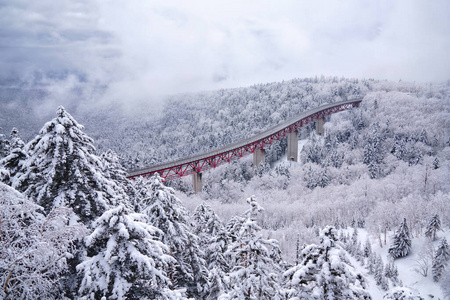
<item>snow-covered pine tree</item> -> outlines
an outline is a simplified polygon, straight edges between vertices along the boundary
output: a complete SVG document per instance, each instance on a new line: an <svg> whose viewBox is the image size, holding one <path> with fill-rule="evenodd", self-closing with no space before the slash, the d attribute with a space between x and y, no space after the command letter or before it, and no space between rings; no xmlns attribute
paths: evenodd
<svg viewBox="0 0 450 300"><path fill-rule="evenodd" d="M198 235L200 248L204 250L207 269L209 270L208 283L210 289L206 299L217 299L220 294L222 294L225 289L226 284L225 280L226 274L230 268L230 263L225 255L225 253L231 241L231 239L222 222L209 205L202 203L195 210L192 218L193 228L193 233Z"/></svg>
<svg viewBox="0 0 450 300"><path fill-rule="evenodd" d="M372 252L372 248L371 243L369 239L370 238L367 238L363 249L363 256L366 258L370 257L370 256Z"/></svg>
<svg viewBox="0 0 450 300"><path fill-rule="evenodd" d="M377 254L372 252L368 258L366 266L367 270L368 268L369 274L374 274L376 269L377 259Z"/></svg>
<svg viewBox="0 0 450 300"><path fill-rule="evenodd" d="M125 198L129 198L129 195L132 195L134 190L130 181L126 178L127 174L126 169L119 163L119 158L115 152L109 149L104 153L102 153L100 157L102 162L102 167L103 165L102 171L106 178L115 182L116 194L120 195L120 197Z"/></svg>
<svg viewBox="0 0 450 300"><path fill-rule="evenodd" d="M385 291L389 289L389 285L384 273L384 267L383 262L381 256L378 256L376 261L374 277L375 277L376 284L380 286Z"/></svg>
<svg viewBox="0 0 450 300"><path fill-rule="evenodd" d="M258 175L256 176L261 177L266 174L270 174L271 170L271 167L269 162L264 161L262 162L261 162L259 166L255 169L255 175Z"/></svg>
<svg viewBox="0 0 450 300"><path fill-rule="evenodd" d="M411 237L407 223L406 219L405 217L403 221L400 225L394 236L392 243L389 248L388 252L394 259L402 257L408 255L411 249Z"/></svg>
<svg viewBox="0 0 450 300"><path fill-rule="evenodd" d="M392 282L395 287L397 285L399 281L398 276L398 270L395 264L391 258L390 261L386 263L384 270L384 274L385 278L390 279Z"/></svg>
<svg viewBox="0 0 450 300"><path fill-rule="evenodd" d="M37 136L26 145L25 149L29 156L21 165L21 168L13 182L13 186L33 199L48 212L55 207L70 207L80 218L83 223L88 225L105 211L116 204L115 183L104 176L100 159L94 153L93 140L83 132L83 128L61 105L57 110L57 117L46 123Z"/></svg>
<svg viewBox="0 0 450 300"><path fill-rule="evenodd" d="M199 237L201 246L208 244L210 239L217 235L219 232L224 230L224 225L216 214L209 205L203 203L197 206L192 217L193 229L193 233Z"/></svg>
<svg viewBox="0 0 450 300"><path fill-rule="evenodd" d="M1 159L7 156L9 152L9 142L4 134L0 133L0 159ZM1 126L0 128L0 132L2 130Z"/></svg>
<svg viewBox="0 0 450 300"><path fill-rule="evenodd" d="M355 228L354 226L352 236L351 238L351 242L352 246L356 247L356 245L358 241L358 230L355 225Z"/></svg>
<svg viewBox="0 0 450 300"><path fill-rule="evenodd" d="M282 256L282 252L278 244L274 244L271 249L270 252L269 256L278 267L281 270L287 270L287 269L292 267L292 264L291 264L284 260Z"/></svg>
<svg viewBox="0 0 450 300"><path fill-rule="evenodd" d="M226 256L225 254L231 242L231 238L228 232L224 228L209 240L209 245L206 245L205 251L205 255L207 264L207 268L209 271L208 279L209 291L206 299L214 300L218 298L227 288L228 284L226 275L230 270L230 261L229 256Z"/></svg>
<svg viewBox="0 0 450 300"><path fill-rule="evenodd" d="M92 225L94 231L84 239L87 249L87 256L84 261L77 266L77 270L81 275L81 283L79 287L79 295L80 299L119 299L171 299L165 295L169 293L169 279L165 271L169 263L175 260L168 254L169 248L156 238L156 234L161 234L160 230L146 223L146 216L142 214L131 213L124 205L120 205L103 213Z"/></svg>
<svg viewBox="0 0 450 300"><path fill-rule="evenodd" d="M168 276L171 281L171 288L187 288L187 296L202 299L208 294L207 287L208 272L206 268L206 263L204 257L204 252L200 249L199 244L198 236L191 232L188 214L181 202L175 195L173 189L164 186L161 179L158 175L154 175L148 180L136 180L136 206L137 212L147 215L149 224L153 225L161 230L159 237L163 243L168 246L170 255L176 259L176 263L170 263L167 270Z"/></svg>
<svg viewBox="0 0 450 300"><path fill-rule="evenodd" d="M24 160L28 157L24 149L25 144L20 137L17 129L14 127L11 133L11 138L9 150L9 154L7 156L0 160L0 168L3 168L3 172L0 171L0 181L1 181L11 186L13 185L11 179L15 177L18 173Z"/></svg>
<svg viewBox="0 0 450 300"><path fill-rule="evenodd" d="M228 233L230 237L232 242L234 242L236 241L243 223L246 221L246 218L245 218L241 216L233 216L226 224L226 230Z"/></svg>
<svg viewBox="0 0 450 300"><path fill-rule="evenodd" d="M432 268L432 272L434 281L438 282L443 274L450 260L450 249L446 239L442 238L433 258Z"/></svg>
<svg viewBox="0 0 450 300"><path fill-rule="evenodd" d="M381 164L383 160L384 153L383 149L382 138L380 131L380 127L378 123L374 123L371 127L369 133L364 136L365 141L364 148L364 157L363 162L367 165L369 170L370 176L373 179L379 178L381 174Z"/></svg>
<svg viewBox="0 0 450 300"><path fill-rule="evenodd" d="M246 221L243 223L238 235L236 241L231 244L228 251L233 260L234 266L229 274L230 280L230 290L218 298L223 300L228 299L281 299L282 292L279 283L279 271L277 265L270 257L269 247L277 247L278 242L275 240L269 240L263 239L259 233L261 229L256 223L257 214L263 210L252 195L247 201L251 207L246 213Z"/></svg>
<svg viewBox="0 0 450 300"><path fill-rule="evenodd" d="M433 169L435 169L435 170L439 168L440 166L440 162L438 158L439 157L436 157L433 162Z"/></svg>
<svg viewBox="0 0 450 300"><path fill-rule="evenodd" d="M425 236L432 239L434 242L436 239L436 232L442 229L441 226L441 222L438 214L435 214L429 221L426 227Z"/></svg>
<svg viewBox="0 0 450 300"><path fill-rule="evenodd" d="M317 245L313 244L305 247L300 254L300 263L284 273L284 277L288 280L287 285L289 299L371 299L370 294L365 289L366 284L363 276L357 272L351 265L342 247L338 241L336 230L331 226L327 226L321 231L320 236L321 244Z"/></svg>

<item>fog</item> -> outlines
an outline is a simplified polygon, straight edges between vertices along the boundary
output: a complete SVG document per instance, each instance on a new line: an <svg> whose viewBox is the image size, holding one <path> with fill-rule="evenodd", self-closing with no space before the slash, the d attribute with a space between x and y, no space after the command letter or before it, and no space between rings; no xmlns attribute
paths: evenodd
<svg viewBox="0 0 450 300"><path fill-rule="evenodd" d="M426 82L440 82L450 79L450 61L447 54L450 44L450 2L445 0L429 1L237 1L187 1L45 0L3 0L0 9L0 81L1 88L14 87L24 91L34 87L46 90L45 104L40 103L38 111L55 110L55 105L82 101L104 105L114 103L128 110L138 103L149 103L157 107L167 94L211 90L321 75Z"/></svg>

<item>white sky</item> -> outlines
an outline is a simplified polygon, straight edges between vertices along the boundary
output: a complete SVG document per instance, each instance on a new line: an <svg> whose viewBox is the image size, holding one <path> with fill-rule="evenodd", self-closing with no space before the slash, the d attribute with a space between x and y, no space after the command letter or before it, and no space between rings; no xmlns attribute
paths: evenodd
<svg viewBox="0 0 450 300"><path fill-rule="evenodd" d="M259 0L232 1L68 0L1 0L0 5L0 81L14 78L23 81L45 83L58 92L79 85L103 85L109 87L104 97L142 100L155 95L191 91L208 90L322 75L427 82L438 82L450 79L450 0L407 0L401 1L389 0L291 1Z"/></svg>

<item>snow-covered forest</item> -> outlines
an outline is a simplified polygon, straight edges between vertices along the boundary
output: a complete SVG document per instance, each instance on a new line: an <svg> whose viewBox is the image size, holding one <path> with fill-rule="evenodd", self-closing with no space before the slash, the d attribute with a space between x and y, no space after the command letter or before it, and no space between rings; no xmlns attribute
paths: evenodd
<svg viewBox="0 0 450 300"><path fill-rule="evenodd" d="M315 77L225 90L168 96L157 112L152 106L137 112L122 112L117 105L102 110L73 104L56 107L45 119L32 117L36 104L45 99L45 93L36 92L42 99L22 102L0 107L0 263L0 299L242 299L450 299L450 166L450 84L423 84L357 79ZM363 98L362 106L327 117L324 137L315 135L313 123L299 131L299 163L285 161L286 139L266 149L266 162L254 169L251 156L205 172L202 193L194 195L189 177L163 183L158 176L132 181L126 179L126 170L147 166L210 150L251 136L310 108L355 97Z"/></svg>

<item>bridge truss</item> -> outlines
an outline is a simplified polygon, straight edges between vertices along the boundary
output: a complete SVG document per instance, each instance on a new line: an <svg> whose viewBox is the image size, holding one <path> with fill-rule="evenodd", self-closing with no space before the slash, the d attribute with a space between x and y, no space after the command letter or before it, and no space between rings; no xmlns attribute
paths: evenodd
<svg viewBox="0 0 450 300"><path fill-rule="evenodd" d="M141 169L135 170L129 172L127 178L132 179L143 176L147 178L156 173L160 175L164 181L172 180L178 178L211 169L238 159L247 154L254 153L259 150L263 149L287 136L291 132L298 131L299 128L332 114L349 109L353 107L358 107L362 99L345 101L324 105L304 112L298 116L245 140L229 145L219 149L190 157Z"/></svg>

